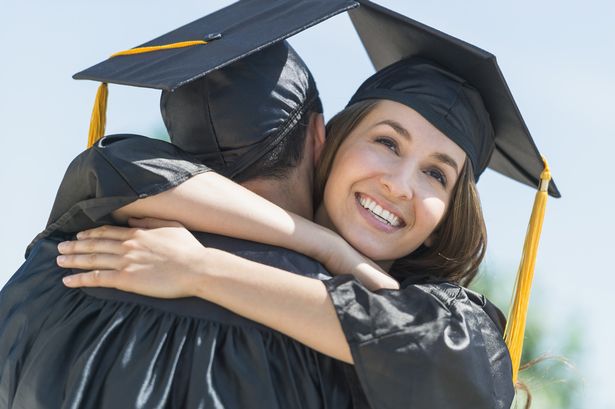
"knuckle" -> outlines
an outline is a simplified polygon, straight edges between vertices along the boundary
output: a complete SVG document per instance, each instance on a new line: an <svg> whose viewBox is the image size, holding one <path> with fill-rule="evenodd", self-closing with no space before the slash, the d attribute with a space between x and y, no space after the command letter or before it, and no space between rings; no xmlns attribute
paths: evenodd
<svg viewBox="0 0 615 409"><path fill-rule="evenodd" d="M62 251L65 252L72 252L74 251L76 246L74 241L66 241L62 246Z"/></svg>
<svg viewBox="0 0 615 409"><path fill-rule="evenodd" d="M95 264L97 262L98 258L96 254L88 254L87 257L87 262L91 265Z"/></svg>
<svg viewBox="0 0 615 409"><path fill-rule="evenodd" d="M93 240L88 240L84 242L84 250L89 253L91 253L95 251L95 241Z"/></svg>
<svg viewBox="0 0 615 409"><path fill-rule="evenodd" d="M133 239L129 239L127 240L122 242L121 245L122 249L123 249L126 251L135 250L137 247L137 242Z"/></svg>

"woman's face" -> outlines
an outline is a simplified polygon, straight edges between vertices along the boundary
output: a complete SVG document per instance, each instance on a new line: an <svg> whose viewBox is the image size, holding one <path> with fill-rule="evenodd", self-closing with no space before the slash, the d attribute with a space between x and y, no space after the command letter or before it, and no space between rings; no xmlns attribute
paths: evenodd
<svg viewBox="0 0 615 409"><path fill-rule="evenodd" d="M429 238L445 215L452 191L466 158L464 151L414 110L402 104L386 100L380 102L358 125L340 146L331 168L324 192L323 205L319 215L325 223L329 222L351 245L373 260L393 260L411 253L423 243L429 244Z"/></svg>

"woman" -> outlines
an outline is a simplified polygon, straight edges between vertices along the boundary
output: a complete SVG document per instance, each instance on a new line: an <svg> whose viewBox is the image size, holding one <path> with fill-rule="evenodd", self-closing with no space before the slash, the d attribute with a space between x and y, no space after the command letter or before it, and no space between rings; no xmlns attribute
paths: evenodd
<svg viewBox="0 0 615 409"><path fill-rule="evenodd" d="M341 276L325 282L289 274L212 249L205 249L181 227L150 232L115 229L94 230L81 235L79 239L101 237L106 240L86 242L90 249L109 254L95 266L81 256L59 258L60 266L99 270L67 277L67 286L107 286L158 297L200 296L280 331L325 354L354 364L371 406L395 407L407 404L449 407L455 402L474 407L509 407L512 399L509 359L506 354L493 310L483 299L456 285L470 282L484 253L485 231L473 179L485 169L493 144L493 130L478 92L459 78L429 61L409 58L381 70L361 86L346 109L328 124L329 137L318 173L323 201L317 212L317 222L334 229L359 251L371 258L401 281L401 290L373 293L351 277ZM357 277L373 288L385 287L374 271L363 270ZM442 389L425 394L419 375L441 381ZM61 253L82 253L83 247L75 243L60 245ZM446 106L445 115L432 116L442 106ZM178 273L169 277L164 272L170 269ZM413 379L402 378L412 372Z"/></svg>

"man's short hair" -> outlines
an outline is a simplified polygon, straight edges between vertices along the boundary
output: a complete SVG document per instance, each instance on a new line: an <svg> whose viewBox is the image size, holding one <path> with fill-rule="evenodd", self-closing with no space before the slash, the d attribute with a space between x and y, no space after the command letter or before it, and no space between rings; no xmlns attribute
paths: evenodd
<svg viewBox="0 0 615 409"><path fill-rule="evenodd" d="M312 115L323 113L321 100L318 96L307 108L305 112L295 125L282 140L260 159L244 170L233 177L236 182L241 183L252 179L263 178L281 179L286 177L291 169L295 168L302 159L305 149L305 143L307 132Z"/></svg>

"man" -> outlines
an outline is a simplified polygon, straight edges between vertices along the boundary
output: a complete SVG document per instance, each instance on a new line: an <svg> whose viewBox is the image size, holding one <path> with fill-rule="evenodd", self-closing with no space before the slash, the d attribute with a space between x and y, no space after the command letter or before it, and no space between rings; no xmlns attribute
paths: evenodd
<svg viewBox="0 0 615 409"><path fill-rule="evenodd" d="M216 177L198 162L215 151L218 161L207 160L220 172L232 176L254 192L305 217L312 218L311 190L315 153L324 141L324 126L316 87L308 69L285 41L269 47L171 93L163 93L160 107L173 142L191 153L166 143L132 135L109 136L74 160L62 183L46 230L33 242L26 262L1 293L0 312L6 318L0 328L0 403L7 408L73 407L122 408L137 407L307 407L350 407L352 398L343 365L284 336L200 299L160 300L104 289L74 290L63 288L60 278L70 272L51 267L57 255L56 245L79 230L112 221L110 214L124 206L156 206L166 193L152 196L192 177ZM200 242L301 274L326 279L327 272L312 259L284 249L214 235L198 234ZM237 115L240 106L259 115ZM300 90L288 98L287 89ZM204 133L194 130L212 126Z"/></svg>

